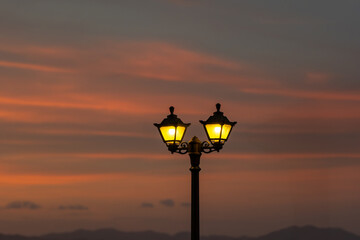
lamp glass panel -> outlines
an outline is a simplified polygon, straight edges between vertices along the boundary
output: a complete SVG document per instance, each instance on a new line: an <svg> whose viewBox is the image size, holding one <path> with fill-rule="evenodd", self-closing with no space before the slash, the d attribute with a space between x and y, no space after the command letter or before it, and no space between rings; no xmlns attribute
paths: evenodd
<svg viewBox="0 0 360 240"><path fill-rule="evenodd" d="M220 137L221 129L221 125L219 124L206 124L205 127L209 137L211 141L219 141Z"/></svg>
<svg viewBox="0 0 360 240"><path fill-rule="evenodd" d="M205 127L211 142L217 142L221 141L222 143L227 140L228 137L231 130L232 126L227 124L222 125L220 124L206 124Z"/></svg>
<svg viewBox="0 0 360 240"><path fill-rule="evenodd" d="M232 126L227 124L224 124L222 128L222 130L221 139L226 140L227 140L228 137L231 130Z"/></svg>
<svg viewBox="0 0 360 240"><path fill-rule="evenodd" d="M177 130L176 135L176 141L181 141L183 138L185 131L186 128L181 126L178 126L176 132Z"/></svg>
<svg viewBox="0 0 360 240"><path fill-rule="evenodd" d="M177 126L179 127L171 126L162 126L164 127L160 127L160 130L165 142L170 142L168 141L175 143L175 141L179 141L179 143L182 139L186 128L185 127ZM176 136L176 140L175 138Z"/></svg>

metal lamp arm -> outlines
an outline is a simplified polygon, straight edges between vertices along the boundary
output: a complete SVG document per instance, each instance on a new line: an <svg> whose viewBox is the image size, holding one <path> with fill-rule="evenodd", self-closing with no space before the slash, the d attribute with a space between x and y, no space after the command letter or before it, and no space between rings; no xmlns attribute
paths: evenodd
<svg viewBox="0 0 360 240"><path fill-rule="evenodd" d="M187 142L182 142L178 145L172 145L168 146L168 150L173 154L174 153L184 154L188 153L189 149L189 143ZM211 144L211 143L207 141L203 141L200 146L201 152L205 153L207 154L215 151L219 152L222 148L222 144L217 145ZM199 143L200 145L200 142Z"/></svg>
<svg viewBox="0 0 360 240"><path fill-rule="evenodd" d="M173 153L186 154L188 151L188 146L189 146L187 142L181 142L179 146L171 146L173 145L168 146L169 151L173 154Z"/></svg>
<svg viewBox="0 0 360 240"><path fill-rule="evenodd" d="M203 141L201 144L202 153L203 152L207 154L215 151L219 152L222 148L222 145L214 145L207 141Z"/></svg>

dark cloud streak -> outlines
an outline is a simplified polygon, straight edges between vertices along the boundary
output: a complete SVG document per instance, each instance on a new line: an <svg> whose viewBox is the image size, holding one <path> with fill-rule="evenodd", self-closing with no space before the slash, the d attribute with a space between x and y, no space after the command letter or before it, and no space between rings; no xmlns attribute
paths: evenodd
<svg viewBox="0 0 360 240"><path fill-rule="evenodd" d="M173 199L163 199L165 200L160 200L160 204L167 207L174 207L175 205L175 203Z"/></svg>
<svg viewBox="0 0 360 240"><path fill-rule="evenodd" d="M41 206L33 202L29 201L14 201L9 203L4 207L7 209L27 209L36 210L41 208Z"/></svg>
<svg viewBox="0 0 360 240"><path fill-rule="evenodd" d="M84 210L88 210L90 209L86 206L78 204L79 205L61 205L57 208L60 210L73 210L77 211L80 210L80 211Z"/></svg>
<svg viewBox="0 0 360 240"><path fill-rule="evenodd" d="M142 208L154 208L154 204L149 202L143 202L141 205Z"/></svg>

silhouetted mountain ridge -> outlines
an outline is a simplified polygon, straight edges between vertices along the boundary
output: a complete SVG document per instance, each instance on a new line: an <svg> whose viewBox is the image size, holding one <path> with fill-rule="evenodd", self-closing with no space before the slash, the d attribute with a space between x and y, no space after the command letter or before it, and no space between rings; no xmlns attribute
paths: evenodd
<svg viewBox="0 0 360 240"><path fill-rule="evenodd" d="M268 234L254 239L258 240L359 240L360 236L351 233L339 228L320 228L308 225L302 227L294 226L277 231Z"/></svg>
<svg viewBox="0 0 360 240"><path fill-rule="evenodd" d="M88 230L81 229L71 232L46 234L42 236L32 237L17 235L8 235L0 234L0 240L190 240L190 232L181 232L173 235L151 231L130 232L120 231L115 229L107 228L108 229ZM258 237L249 237L245 236L241 237L233 237L216 235L206 236L202 236L200 240L360 240L360 236L351 233L339 228L320 228L308 225L303 227L293 226L266 234Z"/></svg>

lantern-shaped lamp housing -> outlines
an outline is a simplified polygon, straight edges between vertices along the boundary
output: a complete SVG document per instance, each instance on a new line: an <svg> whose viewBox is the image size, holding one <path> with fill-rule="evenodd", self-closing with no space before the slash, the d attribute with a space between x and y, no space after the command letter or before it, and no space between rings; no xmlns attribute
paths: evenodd
<svg viewBox="0 0 360 240"><path fill-rule="evenodd" d="M218 102L216 105L217 111L213 113L213 116L210 116L207 121L200 121L203 125L209 140L215 147L221 147L227 140L230 134L233 127L236 123L237 122L230 122L227 117L226 118L220 110L221 105Z"/></svg>
<svg viewBox="0 0 360 240"><path fill-rule="evenodd" d="M154 124L158 129L162 138L166 145L170 148L176 148L181 143L184 136L187 128L190 124L191 123L183 123L182 120L177 117L178 116L174 114L174 107L172 106L168 109L170 109L170 115L167 116L160 124L154 123Z"/></svg>

